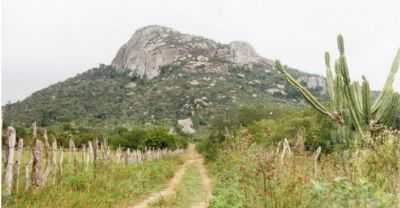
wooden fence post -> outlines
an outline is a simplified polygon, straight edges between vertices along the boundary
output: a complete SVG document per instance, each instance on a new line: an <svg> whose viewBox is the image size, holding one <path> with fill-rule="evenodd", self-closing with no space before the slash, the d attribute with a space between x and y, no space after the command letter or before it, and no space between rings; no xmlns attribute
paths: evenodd
<svg viewBox="0 0 400 208"><path fill-rule="evenodd" d="M15 190L17 194L19 190L19 184L20 168L22 160L23 150L23 138L19 138L18 143L16 158L16 179Z"/></svg>
<svg viewBox="0 0 400 208"><path fill-rule="evenodd" d="M33 162L33 153L34 152L30 151L30 158L29 162L25 165L25 188L24 186L25 191L28 191L30 186L30 167L32 166Z"/></svg>
<svg viewBox="0 0 400 208"><path fill-rule="evenodd" d="M84 144L82 144L81 153L82 164L85 164L86 162L86 154L85 156L86 150L86 145Z"/></svg>
<svg viewBox="0 0 400 208"><path fill-rule="evenodd" d="M97 160L98 155L98 151L99 147L98 141L97 137L94 141L93 148L93 174L96 179Z"/></svg>
<svg viewBox="0 0 400 208"><path fill-rule="evenodd" d="M44 145L45 147L44 152L46 164L45 162L45 168L44 172L42 176L42 179L41 182L43 186L47 181L52 169L52 158L53 160L52 153L52 149L51 149L47 134L47 130L45 129L43 129Z"/></svg>
<svg viewBox="0 0 400 208"><path fill-rule="evenodd" d="M102 152L103 156L102 156L104 160L107 160L108 158L108 146L107 139L105 138L103 138Z"/></svg>
<svg viewBox="0 0 400 208"><path fill-rule="evenodd" d="M129 163L130 152L130 148L127 148L126 152L125 150L125 156L124 154L125 158L125 164L128 165Z"/></svg>
<svg viewBox="0 0 400 208"><path fill-rule="evenodd" d="M52 152L52 165L54 169L52 176L53 174L53 184L57 183L56 182L56 176L55 178L57 171L57 149L58 151L57 145L57 141L55 137L52 142L51 150Z"/></svg>
<svg viewBox="0 0 400 208"><path fill-rule="evenodd" d="M98 155L98 150L99 148L98 139L96 138L93 145L93 159L95 164L96 162L96 161L98 158L97 159Z"/></svg>
<svg viewBox="0 0 400 208"><path fill-rule="evenodd" d="M33 135L33 139L36 139L37 137L37 126L36 121L32 123L32 129Z"/></svg>
<svg viewBox="0 0 400 208"><path fill-rule="evenodd" d="M121 147L119 146L116 151L116 160L117 164L120 164L121 158Z"/></svg>
<svg viewBox="0 0 400 208"><path fill-rule="evenodd" d="M52 163L55 168L57 167L57 151L58 149L57 145L57 141L54 137L54 139L52 143L52 150L51 148L52 154Z"/></svg>
<svg viewBox="0 0 400 208"><path fill-rule="evenodd" d="M64 151L62 146L60 146L60 151L59 149L60 153L58 165L60 176L63 174L63 167L64 155Z"/></svg>
<svg viewBox="0 0 400 208"><path fill-rule="evenodd" d="M318 161L320 157L321 151L321 146L319 146L313 156L314 158L314 177L317 177L318 173Z"/></svg>
<svg viewBox="0 0 400 208"><path fill-rule="evenodd" d="M8 141L8 145L7 164L6 169L5 180L6 184L4 193L5 193L6 197L8 195L11 195L12 189L13 175L14 155L15 146L16 140L16 133L14 128L12 127L8 127L7 131Z"/></svg>
<svg viewBox="0 0 400 208"><path fill-rule="evenodd" d="M88 141L88 150L89 158L88 156L89 162L92 161L93 161L93 146L91 141Z"/></svg>
<svg viewBox="0 0 400 208"><path fill-rule="evenodd" d="M42 178L41 173L41 160L42 142L36 138L35 143L33 150L33 155L32 174L32 185L35 189L36 188L40 187Z"/></svg>
<svg viewBox="0 0 400 208"><path fill-rule="evenodd" d="M76 148L74 142L71 138L69 141L69 150L71 155L72 161L74 172L76 172L77 167L76 154L75 156ZM69 162L71 160L70 158Z"/></svg>

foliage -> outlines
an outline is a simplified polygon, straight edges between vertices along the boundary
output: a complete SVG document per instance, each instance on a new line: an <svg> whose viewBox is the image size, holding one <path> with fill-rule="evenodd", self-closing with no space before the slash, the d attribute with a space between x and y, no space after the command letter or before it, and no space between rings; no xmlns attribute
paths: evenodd
<svg viewBox="0 0 400 208"><path fill-rule="evenodd" d="M119 146L128 148L135 149L154 148L167 148L173 150L179 148L183 148L187 146L187 140L179 135L170 134L166 128L159 127L147 128L134 128L130 130L121 127L115 129L110 135L110 143L115 146Z"/></svg>
<svg viewBox="0 0 400 208"><path fill-rule="evenodd" d="M69 140L72 139L77 147L79 147L83 144L87 144L89 140L90 142L97 138L102 141L105 140L115 148L120 146L125 148L138 149L144 150L146 148L167 148L172 150L186 147L188 142L186 137L175 134L170 134L167 128L154 126L155 127L137 127L130 130L124 127L117 127L111 130L87 128L88 127L78 126L72 122L67 123L61 123L56 126L53 126L48 129L48 135L50 142L54 139L56 139L58 144L64 147L69 147ZM19 126L16 126L17 138L24 138L24 146L31 146L34 140L32 134L32 129ZM43 139L43 129L39 128L38 135L39 139ZM3 136L3 142L7 138Z"/></svg>
<svg viewBox="0 0 400 208"><path fill-rule="evenodd" d="M310 153L297 150L291 141L292 150L291 154L286 153L284 157L281 149L271 145L266 147L256 144L246 129L242 129L236 138L226 140L219 150L219 153L214 161L209 161L208 165L214 178L215 183L213 195L210 207L250 207L254 208L263 207L289 208L294 207L298 208L337 207L395 207L399 202L396 196L398 189L397 181L399 176L399 156L396 149L400 147L400 133L393 131L386 131L380 135L379 142L374 142L370 144L372 148L364 149L349 149L345 151L338 151L322 155L317 161Z"/></svg>
<svg viewBox="0 0 400 208"><path fill-rule="evenodd" d="M248 132L252 135L254 142L265 144L265 145L278 144L282 139L286 138L290 141L295 139L297 135L304 137L305 149L312 150L320 146L321 146L324 151L330 151L340 146L339 140L335 139L335 135L333 133L335 128L331 121L310 109L298 110L288 108L281 116L271 119L265 119L255 122L248 126Z"/></svg>
<svg viewBox="0 0 400 208"><path fill-rule="evenodd" d="M339 139L337 139L334 130L334 126L331 121L308 108L304 109L285 105L271 105L269 106L247 106L227 112L225 117L219 117L211 122L209 134L202 139L198 146L199 151L203 153L207 159L214 159L223 142L231 136L236 136L240 127L247 127L248 133L252 135L253 142L267 145L276 144L285 138L292 140L299 133L304 134L306 149L314 149L319 146L323 147L323 151L331 151L335 148L339 148L341 144Z"/></svg>
<svg viewBox="0 0 400 208"><path fill-rule="evenodd" d="M215 118L210 122L208 135L201 139L197 149L202 152L207 159L214 159L220 146L227 138L227 134L231 134L235 135L240 127L244 126L248 126L257 121L268 118L272 119L277 118L284 115L286 110L292 108L284 105L267 105L265 106L258 105L254 106L247 106L237 107L230 110L226 112L226 113Z"/></svg>
<svg viewBox="0 0 400 208"><path fill-rule="evenodd" d="M139 78L136 74L109 66L104 65L90 70L36 92L22 101L3 106L4 120L10 125L28 127L36 120L39 126L51 127L60 123L75 123L80 126L89 126L93 128L109 128L117 126L124 126L128 128L150 124L158 126L162 125L175 126L177 120L192 117L196 127L204 128L213 117L237 105L253 105L257 103L291 103L300 104L301 96L292 93L288 96L273 95L266 90L276 88L276 84L285 85L285 80L269 65L257 66L250 70L226 63L228 68L233 68L229 74L203 72L189 73L180 65L173 65L161 66L161 75L150 80ZM288 69L297 76L303 76L308 74ZM205 105L197 102L201 98L206 98ZM196 86L189 83L195 80L200 83ZM243 73L246 77L239 77L238 73ZM271 70L267 74L265 70Z"/></svg>

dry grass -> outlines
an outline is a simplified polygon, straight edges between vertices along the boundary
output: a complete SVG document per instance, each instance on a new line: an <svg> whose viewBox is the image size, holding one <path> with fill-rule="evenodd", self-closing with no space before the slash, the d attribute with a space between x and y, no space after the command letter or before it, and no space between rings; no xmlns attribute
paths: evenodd
<svg viewBox="0 0 400 208"><path fill-rule="evenodd" d="M242 133L236 140L235 144L226 144L224 149L220 152L217 161L209 164L216 181L214 197L210 207L280 207L285 208L294 207L395 207L398 202L396 198L399 194L399 187L400 135L396 132L385 131L377 140L364 147L328 154L323 154L315 160L317 156L311 152L291 150L291 155L287 149L284 154L282 148L272 147L264 147L252 143L249 135Z"/></svg>

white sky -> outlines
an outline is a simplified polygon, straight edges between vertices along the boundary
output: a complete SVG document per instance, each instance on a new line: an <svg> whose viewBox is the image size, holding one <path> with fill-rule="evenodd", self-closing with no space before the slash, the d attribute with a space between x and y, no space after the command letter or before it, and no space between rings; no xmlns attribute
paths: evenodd
<svg viewBox="0 0 400 208"><path fill-rule="evenodd" d="M166 25L182 32L204 36L222 42L229 42L233 40L243 40L251 43L260 55L272 59L278 58L287 65L309 72L324 74L323 52L327 50L336 53L336 34L341 33L345 36L346 49L352 77L358 79L363 73L370 81L373 89L381 89L395 54L396 48L400 48L400 0L300 0L248 0L244 1L226 0L144 0L140 1L124 0L2 0L2 102L21 100L35 91L96 66L100 63L110 63L120 46L125 43L137 28L151 24ZM400 90L399 77L395 89Z"/></svg>

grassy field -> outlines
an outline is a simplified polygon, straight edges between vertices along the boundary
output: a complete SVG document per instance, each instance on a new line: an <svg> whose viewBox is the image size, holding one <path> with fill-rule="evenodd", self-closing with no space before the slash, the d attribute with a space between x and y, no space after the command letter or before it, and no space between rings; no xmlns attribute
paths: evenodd
<svg viewBox="0 0 400 208"><path fill-rule="evenodd" d="M155 160L129 165L101 162L97 163L96 170L92 166L86 169L82 166L78 166L75 170L71 164L68 164L68 158L62 176L55 176L49 180L49 183L39 190L32 190L15 194L7 198L3 197L2 205L5 207L33 207L37 208L64 207L123 207L133 203L152 192L162 189L168 181L174 174L175 170L182 164L182 156L178 156L159 160ZM25 183L22 180L21 184Z"/></svg>
<svg viewBox="0 0 400 208"><path fill-rule="evenodd" d="M289 208L350 207L354 208L397 207L399 203L400 186L399 182L400 176L399 170L400 166L400 134L382 134L381 139L367 148L358 148L326 154L316 159L312 152L304 152L293 149L291 154L284 154L281 147L278 153L278 147L269 146L265 147L249 142L252 136L240 134L234 143L226 143L220 151L216 160L208 164L211 173L215 183L211 208L236 207L244 207L259 208L263 207L282 208Z"/></svg>
<svg viewBox="0 0 400 208"><path fill-rule="evenodd" d="M201 177L198 166L197 168L195 164L191 164L187 169L180 183L177 187L176 192L172 195L161 199L149 207L156 208L185 208L190 207L194 204L199 202L205 198L206 193L204 189L203 189Z"/></svg>

